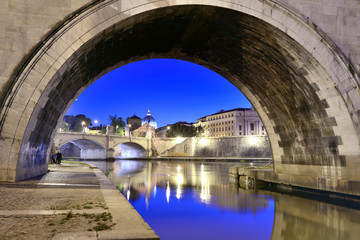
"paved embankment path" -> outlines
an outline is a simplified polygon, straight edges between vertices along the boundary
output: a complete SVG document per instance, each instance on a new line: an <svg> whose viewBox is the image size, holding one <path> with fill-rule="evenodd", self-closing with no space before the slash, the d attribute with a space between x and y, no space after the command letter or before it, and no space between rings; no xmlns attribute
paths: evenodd
<svg viewBox="0 0 360 240"><path fill-rule="evenodd" d="M0 239L6 239L119 239L160 239L124 197L98 168L79 162L64 162L60 165L49 165L49 172L43 176L36 179L14 183L0 183Z"/></svg>

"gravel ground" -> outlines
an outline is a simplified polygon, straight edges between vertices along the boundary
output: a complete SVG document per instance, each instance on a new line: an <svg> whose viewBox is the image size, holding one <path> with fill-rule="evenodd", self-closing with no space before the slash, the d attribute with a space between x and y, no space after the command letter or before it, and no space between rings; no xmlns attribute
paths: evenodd
<svg viewBox="0 0 360 240"><path fill-rule="evenodd" d="M87 235L89 239L93 238L96 239L97 233L112 226L112 218L109 212L98 184L96 176L93 171L91 166L80 163L68 162L64 161L61 165L49 165L49 173L37 179L15 183L5 184L0 184L0 239L61 239L61 235L65 233L80 233L81 237Z"/></svg>

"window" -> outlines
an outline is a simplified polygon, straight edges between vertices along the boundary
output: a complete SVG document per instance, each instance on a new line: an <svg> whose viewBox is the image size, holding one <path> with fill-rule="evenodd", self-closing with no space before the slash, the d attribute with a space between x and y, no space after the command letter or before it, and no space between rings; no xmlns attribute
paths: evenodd
<svg viewBox="0 0 360 240"><path fill-rule="evenodd" d="M251 123L250 126L251 131L254 131L254 123Z"/></svg>
<svg viewBox="0 0 360 240"><path fill-rule="evenodd" d="M241 132L242 129L242 125L239 125L239 129Z"/></svg>

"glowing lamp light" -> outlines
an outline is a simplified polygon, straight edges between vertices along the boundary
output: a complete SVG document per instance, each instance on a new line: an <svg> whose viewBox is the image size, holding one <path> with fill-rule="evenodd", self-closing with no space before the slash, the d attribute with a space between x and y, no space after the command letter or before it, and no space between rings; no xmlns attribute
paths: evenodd
<svg viewBox="0 0 360 240"><path fill-rule="evenodd" d="M259 138L258 138L254 136L250 136L248 139L248 143L251 145L255 145L259 144Z"/></svg>
<svg viewBox="0 0 360 240"><path fill-rule="evenodd" d="M184 141L184 138L182 137L176 137L175 139L175 143L179 144L180 143Z"/></svg>
<svg viewBox="0 0 360 240"><path fill-rule="evenodd" d="M201 138L200 141L200 145L203 146L207 146L209 144L209 140L206 138Z"/></svg>

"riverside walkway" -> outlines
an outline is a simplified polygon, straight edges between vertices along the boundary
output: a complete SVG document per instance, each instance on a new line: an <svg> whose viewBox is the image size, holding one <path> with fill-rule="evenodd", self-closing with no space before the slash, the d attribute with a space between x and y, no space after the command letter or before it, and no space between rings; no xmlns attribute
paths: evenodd
<svg viewBox="0 0 360 240"><path fill-rule="evenodd" d="M0 227L1 239L52 239L56 240L85 239L160 239L124 197L98 168L79 162L64 161L61 165L49 165L49 172L43 176L35 179L14 183L0 183Z"/></svg>

